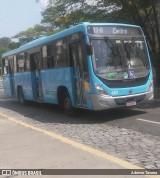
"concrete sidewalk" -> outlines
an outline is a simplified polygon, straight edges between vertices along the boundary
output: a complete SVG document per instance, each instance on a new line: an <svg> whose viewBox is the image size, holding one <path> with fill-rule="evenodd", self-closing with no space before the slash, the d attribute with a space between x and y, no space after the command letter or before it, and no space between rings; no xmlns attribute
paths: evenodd
<svg viewBox="0 0 160 178"><path fill-rule="evenodd" d="M114 163L111 161L102 158L95 155L74 147L74 146L64 143L58 140L36 131L30 128L27 128L15 122L0 117L0 168L3 169L125 169L124 167ZM72 175L64 176L60 175L58 176L44 176L47 177L60 177L58 178L65 177L82 177L82 176L70 176ZM96 177L109 177L105 175L101 176L85 176L83 175L83 178ZM129 177L127 176L117 176L121 178ZM109 176L110 177L118 177L116 176ZM135 176L138 177L144 177L142 176ZM134 176L129 176L130 177Z"/></svg>

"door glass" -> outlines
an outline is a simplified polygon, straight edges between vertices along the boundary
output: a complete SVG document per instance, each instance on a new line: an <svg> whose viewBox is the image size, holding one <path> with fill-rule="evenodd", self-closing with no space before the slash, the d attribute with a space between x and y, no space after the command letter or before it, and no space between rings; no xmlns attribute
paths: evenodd
<svg viewBox="0 0 160 178"><path fill-rule="evenodd" d="M75 43L71 45L71 58L74 69L75 79L75 84L76 94L77 104L80 105L86 105L87 101L87 98L86 97L84 83L85 83L84 78L83 64L84 56L82 52L82 48L81 43Z"/></svg>
<svg viewBox="0 0 160 178"><path fill-rule="evenodd" d="M40 53L34 53L36 54L31 54L30 59L31 57L31 68L34 73L35 71L35 78L36 94L36 98L38 99L42 99L43 95L42 92L41 79L40 74L41 64L41 60Z"/></svg>
<svg viewBox="0 0 160 178"><path fill-rule="evenodd" d="M72 55L73 66L75 71L75 76L78 77L79 73L79 61L78 56L77 45L74 44L72 47L71 51Z"/></svg>
<svg viewBox="0 0 160 178"><path fill-rule="evenodd" d="M81 87L81 91L82 89L81 93L82 97L81 95L82 105L84 104L84 106L87 102L87 100L85 92L85 88L84 73L84 66L83 68L84 64L83 61L85 60L83 59L84 57L82 53L82 48L80 44L78 46L78 50L79 64L80 73L81 79L80 81L81 85L80 83Z"/></svg>
<svg viewBox="0 0 160 178"><path fill-rule="evenodd" d="M75 82L76 98L76 103L79 105L81 105L81 89L80 74L80 69L79 60L78 45L77 43L73 44L72 44L70 49L71 55L71 62L74 68L74 74Z"/></svg>

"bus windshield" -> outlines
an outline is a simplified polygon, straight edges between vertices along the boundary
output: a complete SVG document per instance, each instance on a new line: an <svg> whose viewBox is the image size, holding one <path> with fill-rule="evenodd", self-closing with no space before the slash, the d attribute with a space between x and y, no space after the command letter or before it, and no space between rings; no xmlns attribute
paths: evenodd
<svg viewBox="0 0 160 178"><path fill-rule="evenodd" d="M138 78L146 76L149 72L149 65L147 53L145 43L143 38L141 37L132 37L124 38L120 37L116 38L106 37L103 39L92 39L91 42L93 52L92 54L94 70L96 74L105 79L112 80L118 80L127 79Z"/></svg>

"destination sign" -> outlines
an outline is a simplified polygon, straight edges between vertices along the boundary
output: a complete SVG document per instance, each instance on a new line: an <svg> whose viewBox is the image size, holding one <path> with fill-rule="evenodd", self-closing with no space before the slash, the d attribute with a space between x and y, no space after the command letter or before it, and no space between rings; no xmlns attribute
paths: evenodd
<svg viewBox="0 0 160 178"><path fill-rule="evenodd" d="M119 26L100 26L96 25L98 26L88 26L88 34L97 35L117 35L126 36L124 35L129 36L137 36L142 35L141 29L137 27L133 27Z"/></svg>

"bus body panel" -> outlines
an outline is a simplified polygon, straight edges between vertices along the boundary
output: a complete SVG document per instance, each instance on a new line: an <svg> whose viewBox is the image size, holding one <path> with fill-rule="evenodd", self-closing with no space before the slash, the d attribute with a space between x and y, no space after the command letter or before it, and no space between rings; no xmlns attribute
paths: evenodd
<svg viewBox="0 0 160 178"><path fill-rule="evenodd" d="M146 83L146 84L138 86L123 88L110 88L99 80L99 79L95 77L94 79L95 83L98 83L96 84L101 85L108 94L113 97L124 96L138 94L147 92L148 89L151 81L152 80L152 76L151 72L149 78Z"/></svg>
<svg viewBox="0 0 160 178"><path fill-rule="evenodd" d="M73 104L75 104L75 98L73 94L72 95L74 89L72 84L73 78L73 70L70 69L72 68L65 68L61 69L53 69L41 71L41 76L43 92L43 96L44 102L49 103L50 103L58 104L57 93L58 86L59 87L65 86L68 91L71 97Z"/></svg>
<svg viewBox="0 0 160 178"><path fill-rule="evenodd" d="M12 79L12 75L11 74L7 74L3 76L3 83L4 93L9 96L13 96L13 92Z"/></svg>
<svg viewBox="0 0 160 178"><path fill-rule="evenodd" d="M15 81L16 91L18 90L18 86L22 87L23 92L24 94L24 98L27 100L34 100L35 98L34 90L35 92L34 82L32 81L34 78L34 77L33 73L29 72L25 72L23 73L19 73L15 74ZM18 96L18 93L17 94Z"/></svg>
<svg viewBox="0 0 160 178"><path fill-rule="evenodd" d="M74 70L73 68L63 68L63 69L45 70L41 71L41 76L43 92L43 98L45 103L59 104L58 103L58 97L57 99L58 93L58 88L61 87L65 87L68 91L70 95L72 102L72 103L74 107L78 107L77 103L76 105L75 89L75 85L72 84L75 83ZM86 108L88 109L92 109L91 99L90 94L86 93L87 97L87 101Z"/></svg>
<svg viewBox="0 0 160 178"><path fill-rule="evenodd" d="M126 106L127 101L131 100L135 100L134 99L138 101L136 104L146 101L155 99L154 98L154 94L153 87L149 92L148 90L150 85L153 81L153 76L151 68L150 67L150 71L148 79L144 85L137 86L124 88L110 88L105 84L97 78L93 70L91 57L88 57L90 73L91 76L90 77L92 81L91 80L90 87L91 91L92 109L95 110L102 110L119 107L123 107ZM109 95L106 97L107 96L102 96L98 94L95 88L95 84L97 84L103 88ZM149 60L150 65L151 67L151 64Z"/></svg>

